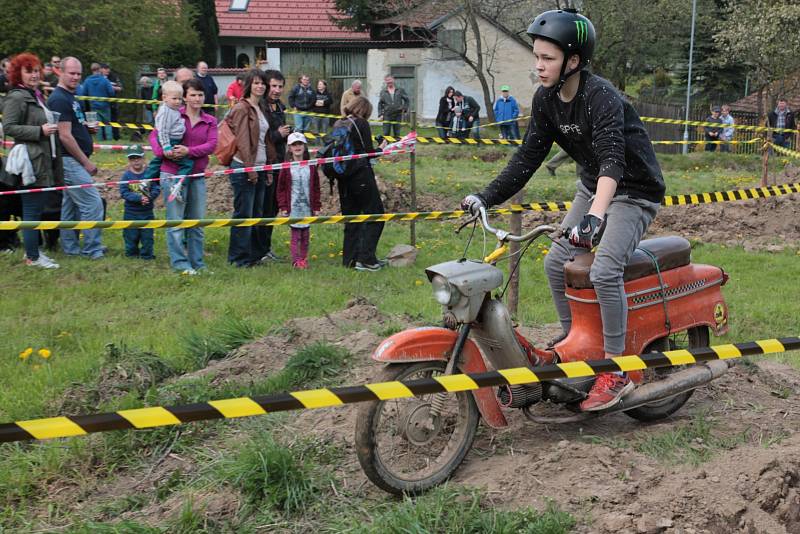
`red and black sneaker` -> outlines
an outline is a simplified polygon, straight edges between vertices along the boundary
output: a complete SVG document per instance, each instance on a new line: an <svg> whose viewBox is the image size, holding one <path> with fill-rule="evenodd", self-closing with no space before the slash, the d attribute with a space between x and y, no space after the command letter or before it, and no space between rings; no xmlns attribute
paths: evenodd
<svg viewBox="0 0 800 534"><path fill-rule="evenodd" d="M586 411L600 411L611 407L615 405L626 395L632 391L635 387L634 383L626 376L622 376L612 373L602 373L598 375L596 380L586 399L580 405L581 410Z"/></svg>

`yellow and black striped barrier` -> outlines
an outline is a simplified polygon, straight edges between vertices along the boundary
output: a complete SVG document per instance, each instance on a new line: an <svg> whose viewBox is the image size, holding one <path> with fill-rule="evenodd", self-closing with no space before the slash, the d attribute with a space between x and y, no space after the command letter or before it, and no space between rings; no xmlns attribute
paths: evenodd
<svg viewBox="0 0 800 534"><path fill-rule="evenodd" d="M301 218L290 217L234 219L230 218L212 219L130 221L126 220L104 221L0 221L0 230L35 229L72 229L76 230L97 229L158 228L169 228L178 227L182 228L205 227L212 228L238 226L277 226L295 224L328 224L426 220L457 219L465 214L464 210L352 215L316 216ZM565 211L570 203L554 202L553 203L527 204L517 211L536 209L540 211ZM492 210L499 214L512 213L512 209Z"/></svg>
<svg viewBox="0 0 800 534"><path fill-rule="evenodd" d="M89 229L168 228L178 227L182 228L205 227L213 228L237 226L277 226L295 224L325 224L421 221L447 219L456 219L466 214L463 210L349 215L317 216L301 218L284 217L272 218L239 218L170 220L62 221L0 221L0 230L44 230L63 229L84 230ZM800 193L800 183L794 183L762 187L715 192L667 196L661 203L665 206L679 206L758 199ZM506 208L496 208L489 211L493 214L502 215L527 211L550 212L561 212L570 210L571 201L513 204Z"/></svg>
<svg viewBox="0 0 800 534"><path fill-rule="evenodd" d="M778 153L792 158L800 159L800 152L795 151L787 148L776 145L773 143L769 143L769 146Z"/></svg>
<svg viewBox="0 0 800 534"><path fill-rule="evenodd" d="M600 373L636 371L651 368L680 366L747 356L780 353L800 349L800 337L786 337L734 344L623 356L601 360L562 363L530 368L523 367L470 374L447 375L406 381L398 381L300 391L270 395L217 400L167 407L146 407L92 415L64 416L0 424L0 442L9 442L69 437L114 430L147 429L198 421L246 417L286 411L332 407L355 403L381 401L440 393L452 393L506 385L519 385L558 379L594 376Z"/></svg>
<svg viewBox="0 0 800 534"><path fill-rule="evenodd" d="M800 193L800 183L795 183L791 184L787 184L732 190L721 192L714 192L666 196L662 202L663 206L671 206L736 201L766 198L791 194Z"/></svg>
<svg viewBox="0 0 800 534"><path fill-rule="evenodd" d="M644 122L681 125L700 126L708 127L740 129L746 131L767 131L787 133L798 133L798 130L788 129L773 128L762 126L743 125L737 124L729 125L724 123L686 120L651 117L644 116L639 118Z"/></svg>

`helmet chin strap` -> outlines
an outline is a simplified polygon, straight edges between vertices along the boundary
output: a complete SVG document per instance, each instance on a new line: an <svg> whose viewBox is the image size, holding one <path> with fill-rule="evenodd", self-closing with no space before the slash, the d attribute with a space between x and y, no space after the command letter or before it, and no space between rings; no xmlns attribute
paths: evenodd
<svg viewBox="0 0 800 534"><path fill-rule="evenodd" d="M562 87L566 82L568 78L582 70L581 62L576 68L566 72L567 63L569 58L566 56L562 63L560 74L559 82L555 88L558 93Z"/></svg>

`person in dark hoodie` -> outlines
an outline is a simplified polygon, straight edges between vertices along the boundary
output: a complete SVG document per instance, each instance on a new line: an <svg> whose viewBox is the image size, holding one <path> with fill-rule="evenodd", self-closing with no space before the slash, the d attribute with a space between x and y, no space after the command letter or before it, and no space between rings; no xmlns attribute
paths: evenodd
<svg viewBox="0 0 800 534"><path fill-rule="evenodd" d="M565 293L564 266L573 256L597 247L590 275L600 304L606 357L618 356L624 352L627 327L627 307L623 279L624 267L658 210L665 193L665 184L648 135L636 112L611 83L587 71L595 46L595 30L590 20L571 9L546 11L534 19L527 31L533 41L534 65L542 85L536 92L532 104L532 115L524 142L501 173L480 193L467 196L461 206L475 213L480 206L488 207L504 202L522 189L546 158L555 141L576 161L581 170L577 194L561 226L568 231L569 239L559 237L545 259L545 269L565 337L570 330L572 319ZM625 374L600 373L580 408L585 411L597 411L613 406L635 387Z"/></svg>

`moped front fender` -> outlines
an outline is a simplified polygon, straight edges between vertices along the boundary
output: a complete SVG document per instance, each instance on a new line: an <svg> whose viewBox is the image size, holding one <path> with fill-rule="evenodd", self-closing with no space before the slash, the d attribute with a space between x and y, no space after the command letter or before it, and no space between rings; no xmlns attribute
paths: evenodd
<svg viewBox="0 0 800 534"><path fill-rule="evenodd" d="M458 335L456 331L438 327L418 327L399 332L384 340L372 354L372 359L379 362L394 364L427 361L448 361ZM508 425L492 388L482 388L472 392L478 408L485 422L492 428L502 428ZM465 373L479 373L488 371L478 346L471 340L466 340L458 366L459 370Z"/></svg>

